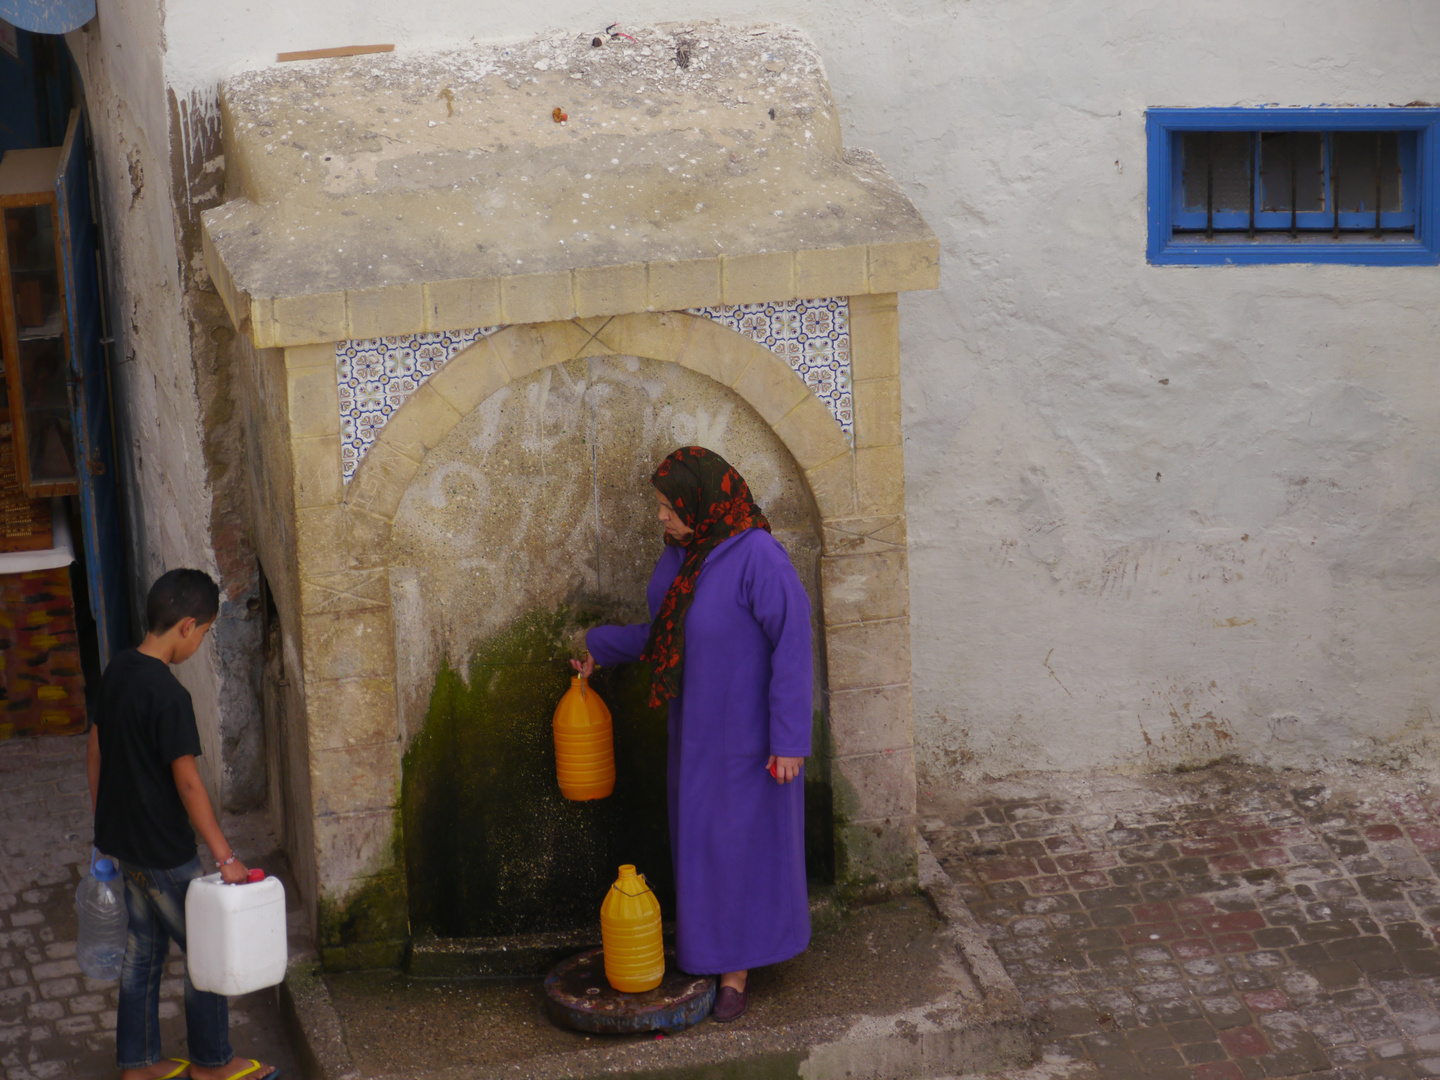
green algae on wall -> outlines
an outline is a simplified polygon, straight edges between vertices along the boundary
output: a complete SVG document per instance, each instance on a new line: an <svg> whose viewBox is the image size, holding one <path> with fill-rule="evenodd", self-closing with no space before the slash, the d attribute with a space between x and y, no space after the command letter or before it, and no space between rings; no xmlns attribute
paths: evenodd
<svg viewBox="0 0 1440 1080"><path fill-rule="evenodd" d="M648 709L646 672L639 664L597 673L591 684L610 707L614 723L617 776L614 794L605 799L574 803L561 796L556 779L551 719L571 676L565 644L570 628L598 620L564 607L528 613L473 651L466 680L446 662L438 673L424 725L404 758L402 800L412 931L447 936L487 936L571 929L592 924L620 863L634 863L651 883L665 910L673 912L673 884L665 803L666 722L663 711Z"/></svg>
<svg viewBox="0 0 1440 1080"><path fill-rule="evenodd" d="M805 798L805 840L807 877L812 888L833 885L835 881L835 823L830 764L831 753L827 719L823 710L815 709L812 718L811 757L806 761L804 770Z"/></svg>
<svg viewBox="0 0 1440 1080"><path fill-rule="evenodd" d="M568 640L573 627L600 622L600 612L566 607L531 612L473 650L467 681L447 661L438 673L424 724L404 758L402 798L411 931L447 937L506 935L575 929L596 924L600 904L621 863L634 863L654 888L667 919L674 917L674 893L666 800L667 723L665 710L648 707L649 667L637 663L598 671L590 682L612 711L617 777L614 793L605 799L574 803L561 796L556 779L551 722L554 708L569 685ZM824 885L834 880L830 777L818 755L806 769L807 859L812 879ZM824 717L816 712L817 738L823 737Z"/></svg>
<svg viewBox="0 0 1440 1080"><path fill-rule="evenodd" d="M918 855L913 838L901 831L888 830L872 823L855 823L847 810L859 802L858 793L851 782L842 775L834 777L829 789L835 896L843 905L858 902L867 895L872 901L878 896L891 895L891 886L909 887L918 880Z"/></svg>
<svg viewBox="0 0 1440 1080"><path fill-rule="evenodd" d="M320 951L324 967L330 971L399 966L410 943L405 883L400 873L394 872L371 877L364 886L341 902L321 897L319 907Z"/></svg>

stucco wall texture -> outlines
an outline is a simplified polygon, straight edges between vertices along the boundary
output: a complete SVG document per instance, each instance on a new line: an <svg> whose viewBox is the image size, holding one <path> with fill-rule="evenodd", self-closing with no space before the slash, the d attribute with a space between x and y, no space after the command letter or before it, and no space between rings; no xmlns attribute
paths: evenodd
<svg viewBox="0 0 1440 1080"><path fill-rule="evenodd" d="M1437 76L1425 57L1440 37L1440 13L1416 3L1310 9L1280 3L1184 10L1125 3L1075 9L1025 3L985 14L966 4L951 39L958 53L954 143L924 155L915 196L948 251L942 296L907 298L902 322L918 740L927 769L1196 764L1226 754L1283 766L1351 756L1381 759L1428 748L1437 675L1428 646L1436 631L1435 395L1430 369L1436 332L1435 273L1351 267L1157 268L1145 265L1145 105L1395 104L1437 98Z"/></svg>
<svg viewBox="0 0 1440 1080"><path fill-rule="evenodd" d="M922 776L1098 765L1167 767L1230 754L1278 765L1428 752L1437 674L1428 649L1440 620L1437 509L1436 269L1331 267L1157 268L1145 264L1145 106L1383 104L1440 100L1440 9L1426 0L1304 4L1271 0L1206 4L1003 2L715 2L696 9L647 0L625 10L636 24L682 17L785 21L808 32L825 58L847 145L873 148L942 239L942 290L902 298L902 341L917 750ZM225 74L273 63L276 51L380 41L408 49L527 35L550 29L598 32L594 8L576 1L460 7L438 0L384 3L169 0L164 76L175 93L209 92Z"/></svg>
<svg viewBox="0 0 1440 1080"><path fill-rule="evenodd" d="M814 506L793 458L759 415L733 392L677 364L625 356L593 357L547 368L490 396L429 453L402 499L391 534L389 558L402 742L414 736L427 711L442 657L463 672L476 642L502 632L523 615L564 605L589 605L609 621L644 621L646 584L664 546L649 478L656 464L676 446L699 443L722 454L741 472L801 574L817 616L821 609L818 584L819 528ZM816 681L823 683L823 630L815 619Z"/></svg>
<svg viewBox="0 0 1440 1080"><path fill-rule="evenodd" d="M1437 631L1435 272L1352 267L1160 268L1145 265L1145 106L1399 104L1440 95L1430 53L1440 36L1440 11L1417 3L1353 8L1267 3L1187 9L1143 4L960 6L947 21L931 17L921 37L946 41L959 74L946 88L953 135L924 134L919 113L892 98L887 107L915 123L915 173L907 175L900 148L874 132L872 143L911 190L948 254L941 295L905 297L902 343L911 551L917 750L930 774L968 766L987 771L1096 765L1171 767L1230 754L1283 767L1348 757L1385 760L1430 748L1437 674L1429 646ZM901 100L927 95L914 69L902 67ZM861 124L856 100L840 92L842 114Z"/></svg>
<svg viewBox="0 0 1440 1080"><path fill-rule="evenodd" d="M137 628L143 625L144 598L151 582L167 569L189 565L219 576L210 525L210 498L189 322L183 300L176 223L176 194L170 186L171 135L167 119L163 12L153 5L124 1L101 4L101 20L66 36L81 77L92 130L106 268L111 280L111 374L118 468L121 472L132 606ZM213 796L222 801L227 786L221 720L224 695L214 640L175 673L192 693L202 738L201 772Z"/></svg>

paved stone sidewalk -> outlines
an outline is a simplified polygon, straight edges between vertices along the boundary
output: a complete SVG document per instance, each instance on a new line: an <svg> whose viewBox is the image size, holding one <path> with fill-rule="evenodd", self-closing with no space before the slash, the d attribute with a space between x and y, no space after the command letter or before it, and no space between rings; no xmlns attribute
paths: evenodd
<svg viewBox="0 0 1440 1080"><path fill-rule="evenodd" d="M1221 766L1188 775L1144 778L1039 776L974 786L960 799L927 792L925 834L937 858L957 882L1042 1027L1047 1062L1072 1065L1074 1077L1206 1080L1299 1076L1329 1079L1440 1077L1440 879L1440 793L1425 778L1357 768L1327 776Z"/></svg>
<svg viewBox="0 0 1440 1080"><path fill-rule="evenodd" d="M53 1080L57 1078L97 1078L118 1075L114 1067L114 1036L117 983L87 979L75 963L76 919L73 896L88 861L92 831L84 763L85 737L0 740L0 1074L7 1080ZM231 1000L232 1041L239 1052L293 1065L281 1029L274 990ZM172 950L161 992L162 1035L165 1052L184 1056L185 1034L182 1010L184 963L182 954Z"/></svg>

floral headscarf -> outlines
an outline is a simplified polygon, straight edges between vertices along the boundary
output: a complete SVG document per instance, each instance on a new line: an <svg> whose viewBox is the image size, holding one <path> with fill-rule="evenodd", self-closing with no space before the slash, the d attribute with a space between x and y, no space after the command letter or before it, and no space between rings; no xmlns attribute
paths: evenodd
<svg viewBox="0 0 1440 1080"><path fill-rule="evenodd" d="M657 707L680 692L684 642L684 619L693 600L696 581L706 558L720 542L747 529L760 528L770 531L770 525L739 473L717 454L702 447L692 446L678 449L665 458L652 476L652 483L670 502L679 517L693 532L682 542L667 534L666 543L685 547L686 555L655 616L642 658L652 664L651 707Z"/></svg>

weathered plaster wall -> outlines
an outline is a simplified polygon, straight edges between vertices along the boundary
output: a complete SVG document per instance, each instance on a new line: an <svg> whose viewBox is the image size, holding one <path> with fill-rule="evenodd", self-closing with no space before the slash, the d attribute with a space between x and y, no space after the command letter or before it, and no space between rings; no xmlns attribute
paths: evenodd
<svg viewBox="0 0 1440 1080"><path fill-rule="evenodd" d="M677 446L699 443L723 455L743 474L804 579L816 612L816 669L823 671L818 582L819 535L812 500L790 454L760 417L730 389L675 364L622 356L592 357L550 367L489 397L428 456L401 504L391 536L390 570L403 740L413 735L426 710L442 656L462 671L476 641L494 636L528 612L587 602L607 609L606 617L632 622L645 620L645 587L663 546L649 476L661 459Z"/></svg>
<svg viewBox="0 0 1440 1080"><path fill-rule="evenodd" d="M171 89L167 95L170 134L168 187L175 204L178 274L183 291L180 302L188 332L188 349L198 407L208 514L208 539L222 589L221 613L213 632L219 684L219 717L223 801L227 810L242 811L261 805L266 799L265 748L260 703L260 594L251 505L247 502L245 471L237 466L250 456L236 376L244 364L238 339L204 267L200 235L200 213L224 200L225 159L220 142L220 115L214 90L193 90L183 97Z"/></svg>
<svg viewBox="0 0 1440 1080"><path fill-rule="evenodd" d="M143 629L144 592L166 568L189 565L215 572L208 536L204 474L191 466L201 457L200 433L189 356L189 331L178 303L180 290L173 205L167 183L169 136L165 107L163 26L153 5L122 3L104 6L103 19L66 36L82 75L92 125L106 258L111 280L112 377L118 465L121 470L133 577L130 583L137 630ZM213 794L222 790L217 657L213 642L176 672L193 696L202 737L202 772Z"/></svg>
<svg viewBox="0 0 1440 1080"><path fill-rule="evenodd" d="M138 632L143 629L144 597L150 583L167 569L188 565L205 569L222 582L222 607L210 645L176 672L192 693L202 735L202 770L210 789L229 809L245 809L264 800L263 753L255 681L259 621L255 612L254 563L245 549L248 529L241 519L229 463L239 460L229 380L233 334L198 260L198 213L219 197L219 166L214 161L219 116L201 94L182 104L166 89L164 10L149 4L102 3L100 18L66 37L82 76L93 135L107 269L111 278L112 388L131 570L130 593Z"/></svg>
<svg viewBox="0 0 1440 1080"><path fill-rule="evenodd" d="M732 389L678 364L623 355L578 358L540 370L488 396L429 452L401 501L390 537L389 562L404 772L404 836L412 929L459 935L561 929L593 920L590 896L604 894L618 859L640 863L663 897L672 889L664 805L665 712L647 709L648 674L626 667L600 673L595 684L615 716L617 781L614 797L592 804L569 803L556 791L549 722L582 624L644 621L646 584L664 545L649 475L674 447L698 442L724 455L745 476L811 595L818 718L825 712L819 515L796 461L759 414ZM818 807L829 808L828 770L819 758L807 777L807 797ZM815 874L829 872L831 844L826 834L811 855ZM816 754L826 754L826 724L818 722Z"/></svg>
<svg viewBox="0 0 1440 1080"><path fill-rule="evenodd" d="M1231 753L1284 765L1347 755L1383 759L1427 746L1436 676L1423 648L1437 630L1435 385L1428 370L1437 328L1435 270L1354 268L1161 269L1145 265L1143 109L1148 105L1387 104L1440 98L1433 58L1440 22L1435 6L1406 0L1300 6L1280 0L1204 5L1006 3L715 3L698 10L650 0L625 13L638 23L686 16L784 20L809 32L825 56L848 144L875 149L943 240L943 289L901 301L917 745L928 773L1109 764L1162 767ZM276 50L379 40L411 48L562 28L597 31L593 9L575 2L462 9L428 0L405 5L240 3L219 11L197 0L168 4L172 84L207 88L229 71L271 63Z"/></svg>

